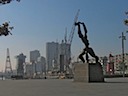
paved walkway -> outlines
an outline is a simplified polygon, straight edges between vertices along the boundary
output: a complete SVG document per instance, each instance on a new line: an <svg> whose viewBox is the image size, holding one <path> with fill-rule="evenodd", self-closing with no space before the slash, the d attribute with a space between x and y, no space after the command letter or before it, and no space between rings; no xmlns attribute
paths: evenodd
<svg viewBox="0 0 128 96"><path fill-rule="evenodd" d="M37 80L3 80L5 81L0 80L0 96L128 96L128 78L109 78L104 80L107 82L103 83L76 83L72 81L74 80L70 80L62 79L64 80L55 79Z"/></svg>

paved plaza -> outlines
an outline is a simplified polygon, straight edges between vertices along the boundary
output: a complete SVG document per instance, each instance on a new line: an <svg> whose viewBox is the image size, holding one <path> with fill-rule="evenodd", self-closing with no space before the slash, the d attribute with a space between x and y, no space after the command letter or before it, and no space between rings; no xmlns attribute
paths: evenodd
<svg viewBox="0 0 128 96"><path fill-rule="evenodd" d="M108 78L104 80L107 82L103 83L77 83L72 81L74 80L60 79L51 79L29 80L0 80L0 96L128 96L128 78Z"/></svg>

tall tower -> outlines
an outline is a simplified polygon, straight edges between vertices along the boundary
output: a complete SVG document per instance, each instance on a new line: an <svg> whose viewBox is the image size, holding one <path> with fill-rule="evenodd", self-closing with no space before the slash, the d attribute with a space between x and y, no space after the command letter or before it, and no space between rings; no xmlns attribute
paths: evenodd
<svg viewBox="0 0 128 96"><path fill-rule="evenodd" d="M24 68L25 60L26 56L22 53L16 56L17 62L17 75L22 76L24 76Z"/></svg>
<svg viewBox="0 0 128 96"><path fill-rule="evenodd" d="M57 62L58 58L58 54L59 50L58 51L59 45L59 43L57 42L47 42L46 45L46 52L47 66L47 70L50 71L53 69L53 61L56 61L57 65L58 63Z"/></svg>
<svg viewBox="0 0 128 96"><path fill-rule="evenodd" d="M12 68L10 59L9 48L7 48L7 55L6 59L5 72L5 76L8 78L10 78L13 72L12 73Z"/></svg>

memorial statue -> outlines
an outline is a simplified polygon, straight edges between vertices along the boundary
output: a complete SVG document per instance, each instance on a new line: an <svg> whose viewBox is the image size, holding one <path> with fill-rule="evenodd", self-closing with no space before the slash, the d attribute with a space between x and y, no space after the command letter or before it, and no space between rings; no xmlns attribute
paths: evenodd
<svg viewBox="0 0 128 96"><path fill-rule="evenodd" d="M81 59L84 64L85 60L83 56L84 55L86 54L86 58L88 64L89 62L89 58L88 53L93 57L95 58L97 64L99 59L98 56L96 56L92 48L90 47L89 46L89 40L87 38L87 30L85 24L82 22L77 22L76 21L75 26L78 26L78 35L80 39L81 39L85 46L85 48L84 48L82 53L79 55L79 59ZM80 24L82 24L84 29L84 36L81 31Z"/></svg>

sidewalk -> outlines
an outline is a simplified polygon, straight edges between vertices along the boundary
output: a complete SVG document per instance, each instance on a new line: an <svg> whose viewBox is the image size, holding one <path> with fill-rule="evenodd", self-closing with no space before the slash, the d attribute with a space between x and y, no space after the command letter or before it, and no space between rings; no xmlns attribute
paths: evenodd
<svg viewBox="0 0 128 96"><path fill-rule="evenodd" d="M55 79L37 80L4 80L0 80L0 96L128 96L128 78L108 78L104 80L107 82L103 83L77 83L72 81L74 80L60 79Z"/></svg>

